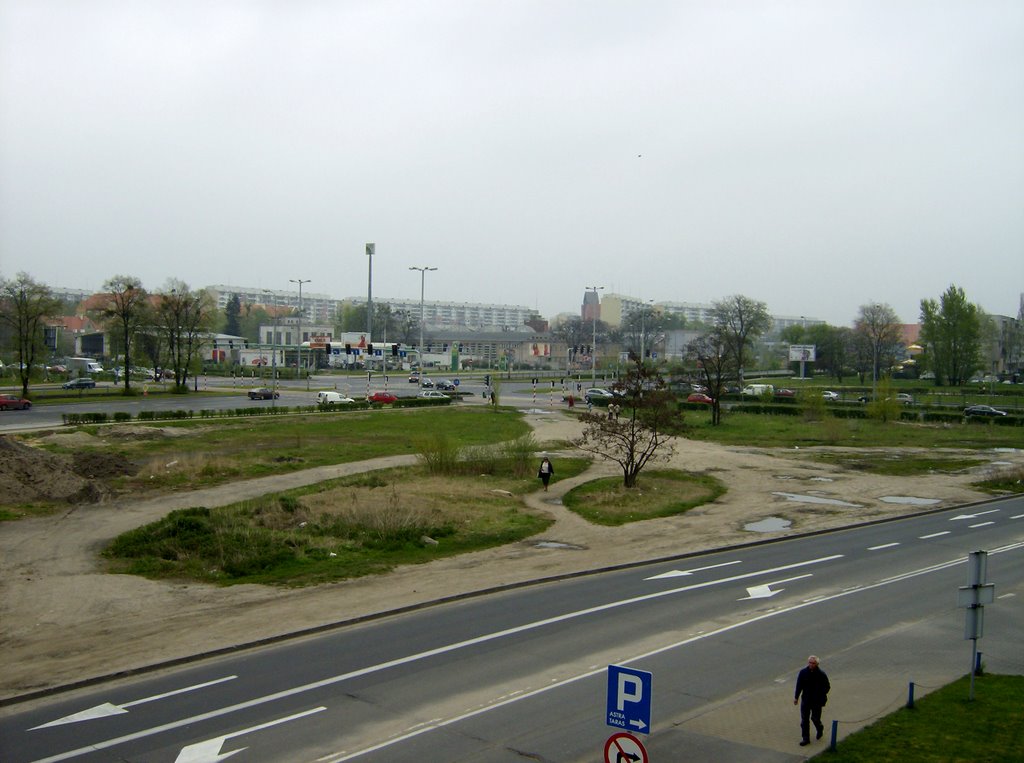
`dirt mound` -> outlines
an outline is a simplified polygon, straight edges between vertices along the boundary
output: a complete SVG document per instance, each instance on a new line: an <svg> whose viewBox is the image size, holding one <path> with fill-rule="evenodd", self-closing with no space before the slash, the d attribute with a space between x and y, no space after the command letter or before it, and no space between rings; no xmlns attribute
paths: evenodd
<svg viewBox="0 0 1024 763"><path fill-rule="evenodd" d="M106 490L91 478L80 474L73 459L24 445L6 437L0 436L0 504L21 504L37 501L65 501L69 503L91 503L99 501L106 495ZM91 472L87 464L84 469L86 473ZM101 468L95 467L91 471L100 472Z"/></svg>
<svg viewBox="0 0 1024 763"><path fill-rule="evenodd" d="M72 468L76 475L89 479L107 479L119 476L137 474L139 467L120 454L114 453L90 452L74 453L72 461Z"/></svg>

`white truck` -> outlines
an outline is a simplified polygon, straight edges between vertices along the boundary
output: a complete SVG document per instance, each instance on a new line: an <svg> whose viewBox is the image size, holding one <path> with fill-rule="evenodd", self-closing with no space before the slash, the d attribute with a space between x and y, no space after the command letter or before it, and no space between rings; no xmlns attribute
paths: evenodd
<svg viewBox="0 0 1024 763"><path fill-rule="evenodd" d="M69 372L73 375L90 375L96 373L102 373L104 369L100 363L94 359L81 357L70 357L66 359L66 366Z"/></svg>

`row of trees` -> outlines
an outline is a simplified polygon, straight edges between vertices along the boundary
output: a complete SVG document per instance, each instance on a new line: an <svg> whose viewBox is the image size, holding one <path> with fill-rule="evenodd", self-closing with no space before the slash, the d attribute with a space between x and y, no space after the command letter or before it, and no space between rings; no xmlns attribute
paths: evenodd
<svg viewBox="0 0 1024 763"><path fill-rule="evenodd" d="M129 393L131 388L130 367L134 356L146 357L153 367L173 370L176 389L184 390L189 369L200 354L204 338L213 325L217 311L209 295L203 290L192 290L183 282L171 279L161 291L150 294L143 288L138 278L118 274L105 282L102 302L94 309L94 317L110 333L113 345L124 355L124 392ZM54 297L50 289L23 272L14 278L0 281L0 324L6 328L16 356L23 395L27 395L33 368L50 355L45 343L45 329L48 321L62 313L62 303Z"/></svg>

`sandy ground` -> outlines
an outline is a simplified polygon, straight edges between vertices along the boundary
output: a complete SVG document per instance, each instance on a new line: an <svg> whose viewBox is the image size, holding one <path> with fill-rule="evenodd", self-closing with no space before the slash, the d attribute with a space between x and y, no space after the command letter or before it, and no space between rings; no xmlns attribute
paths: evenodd
<svg viewBox="0 0 1024 763"><path fill-rule="evenodd" d="M890 478L840 470L801 459L808 451L729 447L679 440L671 465L714 474L728 486L728 492L714 503L675 518L652 520L615 528L594 527L562 508L559 498L567 489L598 474L616 474L616 465L600 463L579 477L554 483L550 490L525 497L529 508L551 514L557 521L541 536L504 547L397 570L381 576L293 591L257 586L217 587L156 582L99 572L97 551L115 535L185 506L214 506L335 476L411 462L409 457L389 458L243 482L195 492L71 508L61 515L0 524L0 641L5 667L0 674L0 700L201 653L491 588L784 535L788 535L987 499L969 486L983 471L1024 464L1024 450L985 453L992 463L969 474ZM529 414L538 442L566 440L579 432L579 423L557 412ZM791 521L788 530L755 534L743 526L771 516ZM929 507L893 501L904 497L935 500ZM804 503L796 495L835 503Z"/></svg>

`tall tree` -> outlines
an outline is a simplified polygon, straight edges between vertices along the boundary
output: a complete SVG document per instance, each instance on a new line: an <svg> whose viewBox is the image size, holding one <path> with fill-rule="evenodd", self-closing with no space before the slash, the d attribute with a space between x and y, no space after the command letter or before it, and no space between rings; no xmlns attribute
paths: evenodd
<svg viewBox="0 0 1024 763"><path fill-rule="evenodd" d="M853 331L847 327L837 327L824 324L816 324L807 328L804 340L816 346L816 368L823 370L838 382L842 383L844 375L853 363L854 344Z"/></svg>
<svg viewBox="0 0 1024 763"><path fill-rule="evenodd" d="M225 306L225 324L224 333L235 336L241 336L241 325L240 321L242 309L240 299L238 293L233 293L229 298Z"/></svg>
<svg viewBox="0 0 1024 763"><path fill-rule="evenodd" d="M771 326L771 320L765 303L751 299L742 295L734 295L712 304L712 314L715 326L726 343L728 352L733 356L740 385L743 385L745 364L749 349L755 339L766 333Z"/></svg>
<svg viewBox="0 0 1024 763"><path fill-rule="evenodd" d="M687 345L687 355L697 362L708 395L712 400L712 425L717 426L721 421L721 399L726 393L728 382L737 378L738 375L733 354L729 350L729 346L721 329L716 328L698 337Z"/></svg>
<svg viewBox="0 0 1024 763"><path fill-rule="evenodd" d="M126 395L130 393L132 347L135 334L146 319L148 300L146 292L142 287L140 280L132 276L116 275L105 282L103 287L107 298L100 312L107 321L109 327L114 329L112 333L120 339L124 354L124 389Z"/></svg>
<svg viewBox="0 0 1024 763"><path fill-rule="evenodd" d="M981 365L982 310L968 301L964 290L952 284L937 300L925 299L921 301L921 327L920 338L935 376L936 385L950 384L955 386L965 383Z"/></svg>
<svg viewBox="0 0 1024 763"><path fill-rule="evenodd" d="M584 432L572 443L578 448L617 463L622 468L624 488L636 487L640 473L650 462L668 460L673 452L671 436L681 430L682 420L675 402L675 396L667 387L661 374L633 353L627 373L614 387L622 396L611 404L621 408L618 412L610 406L608 410L581 414L581 419L584 424Z"/></svg>
<svg viewBox="0 0 1024 763"><path fill-rule="evenodd" d="M854 329L860 340L860 345L870 352L872 380L876 383L880 376L881 367L890 368L895 364L897 354L902 344L901 325L895 311L887 304L875 303L860 306Z"/></svg>
<svg viewBox="0 0 1024 763"><path fill-rule="evenodd" d="M45 351L45 324L46 318L60 314L61 302L54 298L51 291L46 285L37 282L22 271L14 279L0 281L0 321L9 330L19 363L18 371L22 389L22 396L27 396L32 368Z"/></svg>
<svg viewBox="0 0 1024 763"><path fill-rule="evenodd" d="M198 358L202 348L204 335L208 330L214 311L214 303L205 290L193 291L183 282L172 279L161 294L156 307L155 323L164 339L169 362L174 373L176 391L187 391L186 382L188 371L194 359Z"/></svg>

